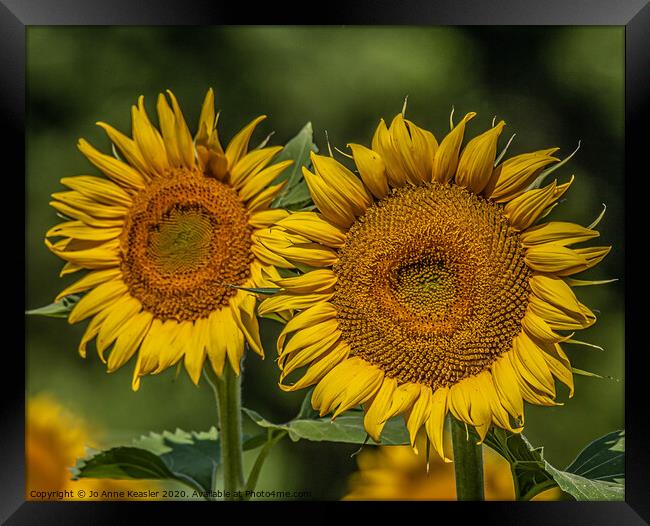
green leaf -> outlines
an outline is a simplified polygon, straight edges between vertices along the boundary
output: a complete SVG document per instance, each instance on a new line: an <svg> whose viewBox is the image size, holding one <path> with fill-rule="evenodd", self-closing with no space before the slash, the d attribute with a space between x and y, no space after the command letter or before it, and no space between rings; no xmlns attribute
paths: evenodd
<svg viewBox="0 0 650 526"><path fill-rule="evenodd" d="M318 152L317 148L313 141L313 131L311 122L308 122L295 137L288 141L283 149L275 159L275 163L291 159L295 162L285 170L271 184L277 184L286 180L286 185L272 203L271 208L285 208L296 210L308 205L312 200L302 174L302 166L309 167L311 164L309 155L311 151Z"/></svg>
<svg viewBox="0 0 650 526"><path fill-rule="evenodd" d="M570 494L578 501L615 501L624 500L624 484L600 480L594 480L565 471L561 471L554 468L550 464L546 463L546 469L552 476L562 490Z"/></svg>
<svg viewBox="0 0 650 526"><path fill-rule="evenodd" d="M80 478L140 479L171 479L175 477L160 457L142 448L121 446L102 451L94 451L85 459L78 460L76 465L71 469L74 481Z"/></svg>
<svg viewBox="0 0 650 526"><path fill-rule="evenodd" d="M566 471L593 480L601 480L613 482L619 482L623 481L625 477L624 473L625 465L624 455L625 451L625 430L620 430L608 434L590 443L576 458L566 469Z"/></svg>
<svg viewBox="0 0 650 526"><path fill-rule="evenodd" d="M56 318L67 318L70 312L77 302L81 299L82 295L74 294L63 297L60 302L55 302L39 308L26 311L26 314L31 315L37 315Z"/></svg>
<svg viewBox="0 0 650 526"><path fill-rule="evenodd" d="M81 478L153 479L176 480L202 492L210 491L220 462L220 444L217 431L214 427L206 432L186 432L178 429L173 433L166 431L160 434L152 432L135 440L132 446L120 446L97 452L93 452L87 457L78 461L72 471L74 479Z"/></svg>
<svg viewBox="0 0 650 526"><path fill-rule="evenodd" d="M295 419L314 419L318 418L319 413L312 407L311 400L314 389L312 386L307 392L303 400L299 412Z"/></svg>
<svg viewBox="0 0 650 526"><path fill-rule="evenodd" d="M528 500L547 489L557 486L577 500L624 500L623 472L624 460L624 431L619 431L608 434L593 442L582 451L571 465L564 470L558 470L543 458L543 448L534 448L523 435L509 432L502 429L493 428L487 435L485 443L500 454L510 462L518 500Z"/></svg>
<svg viewBox="0 0 650 526"><path fill-rule="evenodd" d="M322 418L303 418L299 417L284 424L275 424L270 422L253 410L243 408L244 412L260 427L287 431L293 442L302 439L313 441L324 441L363 444L367 442L368 437L363 424L363 410L351 410L332 420L328 417ZM387 422L382 433L381 445L403 445L409 443L409 436L402 418L396 417Z"/></svg>

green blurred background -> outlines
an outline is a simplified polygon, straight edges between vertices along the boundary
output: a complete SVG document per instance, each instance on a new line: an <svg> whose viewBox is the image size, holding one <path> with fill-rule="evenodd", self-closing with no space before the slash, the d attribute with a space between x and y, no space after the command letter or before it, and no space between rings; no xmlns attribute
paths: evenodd
<svg viewBox="0 0 650 526"><path fill-rule="evenodd" d="M584 275L597 279L620 278L615 284L576 289L581 300L599 312L599 322L578 337L605 347L605 353L568 345L568 353L575 366L610 378L600 379L576 377L576 395L559 408L528 407L526 435L534 445L544 445L547 458L557 466L564 467L588 441L624 425L624 315L623 292L624 253L623 222L624 31L622 27L511 28L329 27L154 28L148 27L28 27L28 65L26 217L27 308L50 304L57 292L74 279L57 278L62 263L45 248L42 235L59 220L48 203L50 194L62 189L58 181L65 176L98 173L74 147L80 136L107 152L110 143L95 122L101 120L130 131L130 107L142 93L151 116L155 114L155 96L168 87L175 93L193 130L207 87L215 88L217 107L223 109L218 127L225 142L255 115L269 115L256 132L257 141L274 131L271 144L284 144L308 121L313 122L316 144L325 148L325 129L333 146L343 149L348 142L368 144L380 116L388 120L401 110L404 98L408 95L407 117L441 137L447 130L452 105L457 117L471 110L479 113L468 129L472 136L488 127L494 116L507 122L501 144L517 132L508 155L555 146L566 156L582 141L581 149L569 164L555 173L564 180L574 173L577 177L563 204L553 212L552 218L589 224L607 203L607 212L600 226L602 244L612 244L612 251L602 264ZM122 440L153 429L206 429L215 423L215 409L211 391L204 381L196 388L183 373L176 378L174 369L144 380L140 392L132 393L130 383L133 361L111 376L93 352L84 360L75 352L86 323L70 326L64 320L28 317L26 350L27 394L49 392L105 432L106 441ZM356 469L354 446L286 441L274 450L261 477L260 489L310 491L313 499L338 499L346 492L347 476ZM273 421L289 420L297 411L304 393L284 394L276 386L278 375L271 343L265 362L252 355L245 361L244 404ZM272 342L279 328L272 322L262 322L266 341Z"/></svg>

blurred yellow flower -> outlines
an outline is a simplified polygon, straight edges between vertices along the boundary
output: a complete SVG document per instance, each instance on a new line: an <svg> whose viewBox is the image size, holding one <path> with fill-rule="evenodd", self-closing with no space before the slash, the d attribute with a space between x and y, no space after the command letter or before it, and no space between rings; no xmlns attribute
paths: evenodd
<svg viewBox="0 0 650 526"><path fill-rule="evenodd" d="M97 447L88 424L62 406L53 397L46 395L40 395L27 400L25 445L26 459L26 499L35 501L48 500L158 500L161 496L161 489L155 482L103 479L86 479L72 480L69 468L75 465L77 458L84 457L86 446ZM153 495L145 498L144 493Z"/></svg>
<svg viewBox="0 0 650 526"><path fill-rule="evenodd" d="M416 454L411 446L366 447L358 456L357 462L359 470L351 475L349 482L349 490L343 500L456 500L455 476L453 464L444 462L439 456L434 454L430 456L429 471L427 475L424 456ZM483 447L485 499L493 501L508 501L515 500L515 495L512 477L508 462L489 448ZM561 494L560 488L553 488L538 495L532 500L557 500ZM419 451L425 451L422 446Z"/></svg>

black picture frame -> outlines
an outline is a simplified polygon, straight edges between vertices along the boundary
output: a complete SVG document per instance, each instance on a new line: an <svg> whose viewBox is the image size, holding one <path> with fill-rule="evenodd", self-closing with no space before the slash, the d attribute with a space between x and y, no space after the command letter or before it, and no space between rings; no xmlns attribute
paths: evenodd
<svg viewBox="0 0 650 526"><path fill-rule="evenodd" d="M0 0L0 112L5 131L3 143L3 181L20 180L17 174L25 173L25 101L26 27L37 25L197 25L234 23L323 24L513 25L608 25L625 26L625 129L626 169L625 199L626 271L624 278L626 301L625 408L627 443L626 448L626 502L464 503L417 503L416 506L447 506L447 510L464 522L474 519L502 524L569 524L574 525L647 524L650 520L650 487L647 474L650 467L650 448L646 447L650 430L645 391L644 345L635 340L644 324L641 305L643 256L634 236L645 224L637 211L644 212L643 189L647 174L643 158L648 148L642 124L647 122L650 79L650 7L647 0L549 0L532 3L519 0L436 0L404 1L370 0L312 5L299 20L291 19L286 10L273 4L255 7L253 17L238 15L236 8L219 2L195 0L115 0L100 2L85 0ZM65 502L26 502L24 498L24 410L25 406L24 359L18 344L5 340L0 457L0 519L8 524L114 524L118 521L159 520L160 506L164 507L165 519L175 520L174 515L188 521L188 502ZM283 513L310 505L309 503L254 503L247 508L258 511L260 506L287 506ZM10 301L17 328L24 319L24 305ZM220 511L213 507L211 521L221 521ZM374 503L371 510L384 510L384 503ZM429 520L438 521L440 516L431 515ZM13 213L5 212L5 217L17 217ZM244 511L242 506L227 512ZM424 516L429 510L417 510ZM297 516L293 520L310 519Z"/></svg>

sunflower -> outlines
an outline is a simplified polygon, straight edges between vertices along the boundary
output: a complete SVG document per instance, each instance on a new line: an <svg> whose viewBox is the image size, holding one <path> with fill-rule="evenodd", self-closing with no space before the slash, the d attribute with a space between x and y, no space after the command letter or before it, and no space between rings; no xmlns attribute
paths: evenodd
<svg viewBox="0 0 650 526"><path fill-rule="evenodd" d="M431 455L427 468L421 455L417 455L410 446L381 446L364 448L357 458L358 471L352 474L349 479L349 489L343 500L456 500L454 468L436 455ZM485 489L485 499L495 501L515 501L515 495L510 465L504 458L488 448L483 448L483 470ZM537 495L531 500L558 500L562 492L557 488L552 488ZM425 450L421 434L418 438L420 449Z"/></svg>
<svg viewBox="0 0 650 526"><path fill-rule="evenodd" d="M258 355L263 356L255 310L255 297L241 288L265 286L278 272L258 259L254 233L280 217L268 207L283 184L270 185L292 161L269 164L283 147L265 147L248 151L249 141L256 125L266 117L261 115L236 134L224 151L217 134L213 92L210 88L203 103L196 136L191 135L175 96L168 90L169 101L160 93L157 103L160 131L149 122L142 95L132 110L132 139L106 123L99 122L114 145L115 156L103 154L81 138L77 147L106 177L85 175L63 178L61 182L72 190L53 194L52 206L70 219L46 232L46 246L67 262L60 275L86 269L90 272L58 294L57 301L70 294L85 293L68 315L70 324L92 317L79 346L80 355L85 356L87 343L95 337L98 354L111 373L122 366L139 350L133 377L133 389L137 391L142 375L159 373L182 360L191 379L198 384L206 356L217 375L221 376L226 359L238 375L246 341ZM112 346L106 360L105 351Z"/></svg>
<svg viewBox="0 0 650 526"><path fill-rule="evenodd" d="M98 492L100 497L93 500L114 500L116 499L102 499L101 495L105 492L109 495L118 495L130 490L142 492L148 490L152 492L158 491L162 488L153 482L106 479L86 479L72 480L69 468L75 465L76 460L85 455L87 446L97 447L94 434L88 424L79 417L71 412L53 397L45 394L41 394L27 400L26 417L25 453L26 459L26 499L31 500L43 500L42 495L58 500L89 500L91 497L90 490ZM85 491L85 497L79 497L79 490ZM57 492L65 497L59 499L53 492Z"/></svg>
<svg viewBox="0 0 650 526"><path fill-rule="evenodd" d="M573 395L572 367L560 344L572 337L562 332L590 327L596 316L576 298L571 287L593 283L568 277L598 264L611 247L572 248L568 246L599 236L594 224L587 228L567 222L536 223L553 208L572 183L533 184L561 165L553 155L557 148L522 154L498 163L496 143L505 123L501 122L469 141L461 150L466 124L476 113L469 113L438 143L433 135L397 114L389 127L381 120L369 148L356 144L349 145L360 177L331 157L312 154L313 171L302 169L317 211L294 212L255 236L277 255L275 265L305 270L303 274L275 280L280 291L260 304L259 315L291 310L294 315L278 337L280 388L291 391L317 384L310 401L322 416L333 411L333 418L352 407L363 404L365 430L377 442L387 419L404 414L412 444L423 426L436 450L445 459L442 438L447 412L476 429L482 441L492 424L516 433L524 424L524 400L539 405L557 405L555 379L565 384ZM288 374L305 367L303 375L293 383L286 383Z"/></svg>

